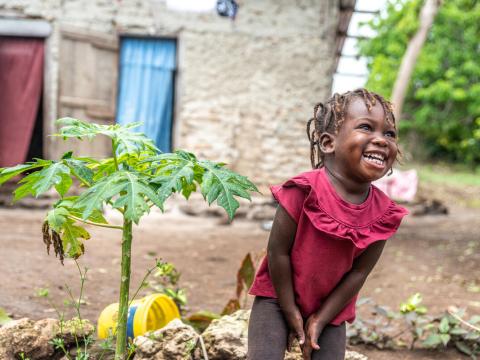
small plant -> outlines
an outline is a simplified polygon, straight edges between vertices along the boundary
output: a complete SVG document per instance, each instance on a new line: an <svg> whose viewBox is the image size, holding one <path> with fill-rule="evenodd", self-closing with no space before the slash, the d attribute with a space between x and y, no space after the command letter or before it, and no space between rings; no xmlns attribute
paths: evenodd
<svg viewBox="0 0 480 360"><path fill-rule="evenodd" d="M453 346L459 351L475 359L480 353L480 328L475 324L480 323L480 315L473 316L467 321L463 319L466 311L452 307L442 315L430 316L426 307L422 305L422 296L417 293L410 297L406 302L401 304L399 313L392 311L386 307L375 304L371 299L363 298L358 301L359 306L370 305L373 318L365 319L359 316L353 324L348 327L347 335L351 344L370 344L380 349L402 347L414 348L416 343L420 343L420 347L432 349L438 349Z"/></svg>
<svg viewBox="0 0 480 360"><path fill-rule="evenodd" d="M85 252L84 241L91 236L84 226L86 224L120 230L122 234L122 246L118 325L116 333L116 345L115 360L125 360L127 348L127 318L128 312L131 264L132 224L138 225L142 216L148 213L153 206L163 209L164 203L171 194L177 192L187 198L199 187L205 200L210 204L214 202L225 209L231 220L239 204L235 197L250 198L250 192L258 191L255 185L246 178L226 168L224 163L216 163L206 160L198 160L194 154L180 150L173 153L160 153L151 140L144 135L131 131L140 123L132 123L125 126L116 125L101 125L70 118L64 118L56 121L61 126L59 134L54 135L64 139L75 138L81 140L90 140L98 136L107 136L111 141L111 157L104 159L96 159L89 157L74 157L72 151L65 153L59 161L36 159L31 162L0 170L0 185L20 174L31 172L19 181L20 186L14 191L14 202L28 195L37 197L54 187L60 197L48 214L42 229L44 242L48 252L52 246L62 264L65 256L76 259ZM109 206L119 212L123 218L123 226L109 224L101 213L104 206ZM74 180L80 184L84 190L79 196L67 196Z"/></svg>
<svg viewBox="0 0 480 360"><path fill-rule="evenodd" d="M154 274L154 279L148 282L148 286L154 290L155 292L162 293L168 296L175 302L179 309L181 314L185 309L187 302L187 298L186 294L185 289L179 287L179 282L181 274L172 263L157 261L156 270Z"/></svg>

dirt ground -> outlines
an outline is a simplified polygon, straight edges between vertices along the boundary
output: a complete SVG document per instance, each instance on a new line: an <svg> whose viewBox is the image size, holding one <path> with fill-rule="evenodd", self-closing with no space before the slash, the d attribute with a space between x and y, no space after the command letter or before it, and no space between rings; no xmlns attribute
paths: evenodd
<svg viewBox="0 0 480 360"><path fill-rule="evenodd" d="M480 283L480 253L479 249L480 209L450 208L450 215L407 217L395 238L390 240L381 259L360 294L373 298L377 303L397 308L402 301L415 292L420 292L431 314L441 312L451 305L468 308L468 315L480 314L480 293L472 291L472 285ZM260 253L266 245L268 234L259 223L242 219L236 220L230 225L218 225L219 219L184 215L175 209L167 214L154 213L143 219L140 226L134 229L132 289L136 288L148 268L154 265L156 257L174 263L182 273L181 285L188 290L189 311L208 310L219 312L235 292L236 272L246 252ZM60 308L67 297L66 283L77 295L79 287L79 278L76 265L67 259L63 267L53 255L47 255L41 238L41 226L46 210L12 209L2 208L0 212L0 273L2 277L0 289L0 306L15 318L27 316L33 318L56 317L55 313L47 299L34 296L38 289L48 288L53 302ZM92 237L86 244L86 253L80 260L80 264L89 268L85 291L86 302L81 314L94 322L104 306L117 301L119 280L120 232L114 229L90 229ZM463 359L455 350L440 354L426 351L383 351L362 347L353 347L373 360L400 359ZM114 223L121 223L118 216L110 214L109 219Z"/></svg>

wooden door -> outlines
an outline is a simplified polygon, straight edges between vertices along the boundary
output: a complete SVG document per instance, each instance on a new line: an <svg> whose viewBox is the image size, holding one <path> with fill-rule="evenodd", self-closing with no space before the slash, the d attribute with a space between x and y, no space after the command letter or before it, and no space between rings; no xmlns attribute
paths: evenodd
<svg viewBox="0 0 480 360"><path fill-rule="evenodd" d="M71 117L101 124L114 124L116 111L117 84L118 72L118 37L110 35L76 28L62 28L60 32L58 109L58 117ZM111 156L111 141L105 137L100 137L91 142L87 140L80 141L76 140L64 141L58 137L53 141L51 153L54 159L59 158L65 151L72 150L76 156L89 156L98 157Z"/></svg>

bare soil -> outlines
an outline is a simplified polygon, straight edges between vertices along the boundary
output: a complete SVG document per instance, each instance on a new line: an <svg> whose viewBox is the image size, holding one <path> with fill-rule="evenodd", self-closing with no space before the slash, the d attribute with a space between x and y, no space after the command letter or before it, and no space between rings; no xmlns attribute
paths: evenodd
<svg viewBox="0 0 480 360"><path fill-rule="evenodd" d="M469 315L480 313L480 294L471 291L473 283L480 284L480 209L450 208L450 215L407 217L395 238L390 240L381 259L360 294L373 298L377 303L397 308L402 301L415 292L421 292L430 313L442 312L450 305L467 308ZM219 225L219 218L187 216L175 210L165 214L153 213L142 220L141 226L134 229L132 289L136 289L147 269L155 264L155 258L173 262L182 273L181 284L188 292L189 311L208 310L219 312L235 292L236 272L242 259L248 251L259 255L266 245L268 234L259 223L242 219L235 220L231 225ZM39 288L49 288L51 301L62 309L64 300L68 299L66 284L71 288L74 294L78 294L80 280L74 261L66 260L63 267L52 254L47 255L41 234L41 226L46 210L4 209L0 210L0 273L2 278L0 288L0 306L15 318L26 317L36 318L57 317L49 300L35 295ZM82 315L94 322L102 309L109 304L117 301L119 280L120 234L119 230L90 228L92 238L86 242L86 254L79 260L82 267L88 267L88 279L85 286L86 303L82 308ZM375 360L398 359L458 359L465 358L453 350L443 353L423 351L384 351L363 347L352 347ZM109 213L109 219L114 223L120 224L120 217Z"/></svg>

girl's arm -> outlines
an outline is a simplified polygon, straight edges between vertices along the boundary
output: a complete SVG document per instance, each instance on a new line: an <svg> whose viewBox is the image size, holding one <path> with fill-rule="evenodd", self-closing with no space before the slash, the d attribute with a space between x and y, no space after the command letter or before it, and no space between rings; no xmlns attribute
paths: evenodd
<svg viewBox="0 0 480 360"><path fill-rule="evenodd" d="M295 302L290 259L290 251L294 241L297 227L295 222L281 205L279 205L276 212L270 234L267 251L269 272L277 295L279 304L283 312L289 327L290 331L288 338L288 345L289 351L294 338L298 338L300 344L303 344L305 338L303 326L303 319L299 310Z"/></svg>
<svg viewBox="0 0 480 360"><path fill-rule="evenodd" d="M305 359L310 359L311 351L320 349L317 342L319 336L324 328L348 303L361 289L365 281L377 262L384 248L386 241L378 241L368 246L364 252L355 259L351 270L344 276L340 282L323 303L320 309L309 317L306 324L306 343L302 350Z"/></svg>

